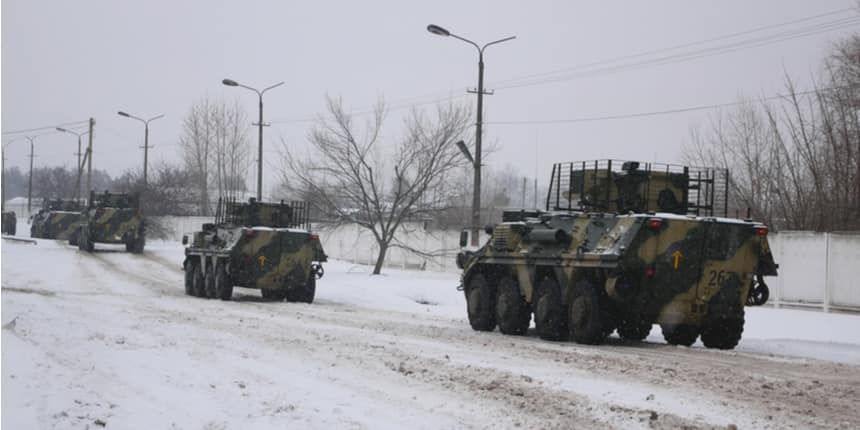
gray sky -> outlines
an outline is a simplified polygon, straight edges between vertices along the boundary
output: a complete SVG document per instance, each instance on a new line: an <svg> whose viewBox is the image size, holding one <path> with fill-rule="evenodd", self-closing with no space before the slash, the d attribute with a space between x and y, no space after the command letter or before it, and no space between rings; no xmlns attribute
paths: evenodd
<svg viewBox="0 0 860 430"><path fill-rule="evenodd" d="M605 157L680 162L679 150L693 125L706 123L715 110L618 120L551 124L496 124L492 122L551 120L609 116L731 102L740 97L780 94L784 70L797 80L801 89L807 88L831 44L858 29L857 20L835 30L693 60L593 75L542 74L806 18L856 6L854 0L829 0L589 2L439 1L170 1L123 2L112 0L72 1L3 0L2 5L2 132L96 118L94 166L116 176L126 169L142 166L143 124L115 115L120 109L141 117L167 115L150 126L150 162L177 160L182 118L195 100L207 95L239 100L253 119L257 116L256 94L220 84L225 76L259 89L282 80L286 84L265 94L265 120L276 123L265 131L265 190L272 185L279 141L303 148L311 122L302 121L323 112L325 94L339 96L356 112L368 110L380 96L394 107L451 98L474 104L475 95L466 95L463 89L477 85L477 50L457 39L434 36L424 29L432 22L480 44L514 34L518 39L486 49L486 88L498 90L485 98L485 139L500 147L485 163L498 169L510 163L531 176L537 163L540 181L547 181L551 163ZM854 10L730 39L627 60L638 61L743 42L774 34L796 35L802 28L860 17ZM36 165L74 165L75 136L53 133L36 139ZM7 148L7 166L20 166L26 172L28 144L20 140ZM386 136L397 137L406 108L390 112ZM508 89L510 79L537 75L551 79L536 86L533 79L512 82L527 85ZM253 187L256 169L250 169L247 182Z"/></svg>

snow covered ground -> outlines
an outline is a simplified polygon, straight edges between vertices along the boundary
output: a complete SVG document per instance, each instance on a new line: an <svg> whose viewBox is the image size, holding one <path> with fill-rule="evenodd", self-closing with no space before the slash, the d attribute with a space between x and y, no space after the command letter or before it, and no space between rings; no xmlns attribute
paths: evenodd
<svg viewBox="0 0 860 430"><path fill-rule="evenodd" d="M600 347L542 341L532 333L522 338L472 331L465 318L465 303L455 274L387 270L383 276L371 276L367 267L331 261L317 287L317 299L312 305L261 301L258 291L237 289L231 302L191 298L183 295L180 244L155 241L139 257L104 245L91 255L59 242L39 239L37 245L3 240L2 249L2 425L7 428L117 428L121 429L374 428L724 428L733 423L740 428L860 428L860 315L749 307L744 338L734 352L664 345L658 326L645 343L627 344L614 337Z"/></svg>

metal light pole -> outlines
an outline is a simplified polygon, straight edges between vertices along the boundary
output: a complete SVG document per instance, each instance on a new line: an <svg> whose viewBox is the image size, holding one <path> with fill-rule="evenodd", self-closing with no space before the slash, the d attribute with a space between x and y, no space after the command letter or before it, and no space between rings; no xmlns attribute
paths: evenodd
<svg viewBox="0 0 860 430"><path fill-rule="evenodd" d="M81 152L81 137L85 135L89 134L89 130L82 133L78 133L61 127L56 127L57 131L63 132L71 134L76 135L78 139L77 162L77 167L76 188L75 197L76 201L80 199L80 195L81 181L83 166L81 162L81 156L83 155Z"/></svg>
<svg viewBox="0 0 860 430"><path fill-rule="evenodd" d="M30 162L30 167L28 185L28 195L27 212L29 217L31 211L32 189L33 168L34 150L34 141L36 137L24 136L30 143L30 156L29 154Z"/></svg>
<svg viewBox="0 0 860 430"><path fill-rule="evenodd" d="M144 189L148 189L148 151L149 147L148 142L148 137L149 133L148 128L149 122L165 117L163 114L147 119L140 118L136 116L127 113L123 111L118 111L117 114L124 117L135 119L144 123L145 127L144 155L144 164L143 175Z"/></svg>
<svg viewBox="0 0 860 430"><path fill-rule="evenodd" d="M474 42L454 34L447 30L439 26L431 24L426 27L430 33L441 36L449 36L470 44L478 50L479 57L478 70L478 87L476 91L470 90L468 92L477 94L476 137L475 137L474 172L474 177L471 246L478 246L478 239L480 223L480 212L481 208L480 204L481 176L483 108L483 96L485 92L483 85L484 68L483 53L488 46L515 39L516 36L508 37L490 42L480 46ZM492 94L492 92L487 92L487 94Z"/></svg>
<svg viewBox="0 0 860 430"><path fill-rule="evenodd" d="M283 81L265 88L261 91L256 89L239 83L233 80L224 78L221 82L227 86L236 86L251 90L257 93L259 100L259 119L257 125L259 126L258 133L259 140L258 153L257 201L262 201L262 180L263 158L263 101L262 97L265 92L269 90L284 84Z"/></svg>

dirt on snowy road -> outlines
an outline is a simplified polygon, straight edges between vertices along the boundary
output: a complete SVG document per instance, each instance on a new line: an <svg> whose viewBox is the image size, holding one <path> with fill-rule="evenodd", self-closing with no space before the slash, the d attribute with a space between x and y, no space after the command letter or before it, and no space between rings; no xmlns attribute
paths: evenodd
<svg viewBox="0 0 860 430"><path fill-rule="evenodd" d="M58 242L40 240L37 246L4 242L2 249L2 424L11 428L158 428L198 429L271 428L593 428L860 428L860 364L768 353L675 347L655 342L626 344L614 337L598 347L541 341L532 333L522 338L472 331L466 321L462 293L455 292L456 275L403 272L373 277L363 268L335 262L327 265L327 276L318 283L317 301L311 305L262 301L257 291L237 289L232 302L205 300L183 296L180 245L153 243L142 256L113 252L84 253ZM853 326L833 330L859 330L860 317L841 316ZM854 353L860 346L841 345Z"/></svg>

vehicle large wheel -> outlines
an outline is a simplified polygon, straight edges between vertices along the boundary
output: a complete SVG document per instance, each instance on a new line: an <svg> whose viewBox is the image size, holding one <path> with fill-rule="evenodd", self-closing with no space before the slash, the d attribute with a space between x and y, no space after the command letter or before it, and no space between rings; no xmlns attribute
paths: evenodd
<svg viewBox="0 0 860 430"><path fill-rule="evenodd" d="M226 264L223 262L217 262L214 272L214 285L216 297L222 300L231 300L232 296L233 288L232 280L227 273L226 268Z"/></svg>
<svg viewBox="0 0 860 430"><path fill-rule="evenodd" d="M564 340L567 335L567 318L559 286L554 277L545 277L538 286L536 293L537 295L533 305L536 330L540 338L553 341Z"/></svg>
<svg viewBox="0 0 860 430"><path fill-rule="evenodd" d="M606 312L601 307L601 301L597 290L590 281L583 279L575 284L571 295L570 304L568 309L570 338L578 343L595 345L601 343L607 335L603 316Z"/></svg>
<svg viewBox="0 0 860 430"><path fill-rule="evenodd" d="M500 331L504 334L513 335L522 335L527 332L531 318L531 314L529 306L524 299L521 293L518 283L511 276L507 276L502 279L497 288L496 313L496 319L498 323Z"/></svg>
<svg viewBox="0 0 860 430"><path fill-rule="evenodd" d="M310 271L307 281L304 284L295 286L287 292L287 301L294 302L312 303L315 295L316 276L314 272Z"/></svg>
<svg viewBox="0 0 860 430"><path fill-rule="evenodd" d="M145 244L145 236L140 235L135 238L129 240L126 244L126 248L127 252L138 254L144 253L143 252Z"/></svg>
<svg viewBox="0 0 860 430"><path fill-rule="evenodd" d="M184 270L184 280L185 294L190 296L194 296L194 277L197 264L195 260L189 259L185 265Z"/></svg>
<svg viewBox="0 0 860 430"><path fill-rule="evenodd" d="M650 320L646 320L641 315L633 314L624 317L620 319L617 329L619 335L623 340L638 341L642 341L649 335L653 325Z"/></svg>
<svg viewBox="0 0 860 430"><path fill-rule="evenodd" d="M92 252L94 249L94 244L91 240L86 229L81 229L79 235L78 244L79 250L88 252Z"/></svg>
<svg viewBox="0 0 860 430"><path fill-rule="evenodd" d="M203 260L194 263L193 277L192 282L193 295L200 298L206 297L205 287L204 286L205 282L205 278L203 274L203 268L202 264L204 264Z"/></svg>
<svg viewBox="0 0 860 430"><path fill-rule="evenodd" d="M80 233L80 229L75 229L69 237L68 242L69 245L74 246L78 246Z"/></svg>
<svg viewBox="0 0 860 430"><path fill-rule="evenodd" d="M269 300L278 301L284 301L287 295L286 290L278 289L261 289L261 294L264 299Z"/></svg>
<svg viewBox="0 0 860 430"><path fill-rule="evenodd" d="M492 331L496 325L495 304L496 298L493 289L482 274L477 274L472 277L469 283L466 293L468 319L473 330L480 331Z"/></svg>
<svg viewBox="0 0 860 430"><path fill-rule="evenodd" d="M742 336L744 325L744 318L743 309L741 309L740 315L736 315L729 317L723 317L715 319L707 324L702 328L701 337L702 342L707 348L728 349L732 349L737 346Z"/></svg>
<svg viewBox="0 0 860 430"><path fill-rule="evenodd" d="M666 324L661 324L664 338L667 343L674 345L691 346L696 340L700 331L697 326L685 324L670 325Z"/></svg>
<svg viewBox="0 0 860 430"><path fill-rule="evenodd" d="M216 297L215 278L215 268L210 264L207 268L204 280L205 297L211 299Z"/></svg>

